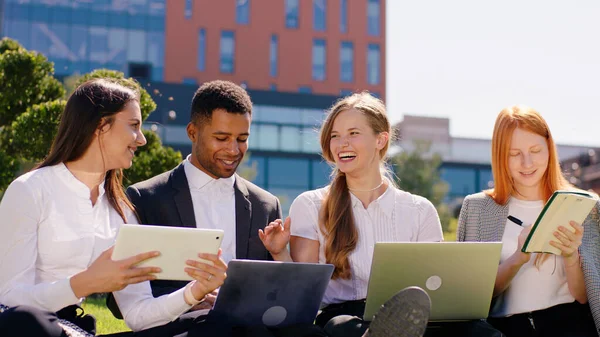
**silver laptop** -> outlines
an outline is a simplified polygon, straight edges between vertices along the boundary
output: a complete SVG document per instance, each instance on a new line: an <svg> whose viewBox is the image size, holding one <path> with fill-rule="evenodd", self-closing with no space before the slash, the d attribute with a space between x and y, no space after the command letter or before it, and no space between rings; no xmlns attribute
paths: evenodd
<svg viewBox="0 0 600 337"><path fill-rule="evenodd" d="M227 277L218 294L213 310L228 317L229 321L241 326L265 325L271 327L281 327L296 324L312 324L315 318L324 294L334 269L333 265L327 264L293 263L287 263L268 261L242 260L233 260L228 264Z"/></svg>
<svg viewBox="0 0 600 337"><path fill-rule="evenodd" d="M374 315L381 305L399 291L408 286L418 286L427 292L432 302L430 321L455 321L487 318L489 312L495 280L500 259L501 242L448 242L426 243L409 242L405 243L375 243L372 266L368 288L364 320L371 321Z"/></svg>

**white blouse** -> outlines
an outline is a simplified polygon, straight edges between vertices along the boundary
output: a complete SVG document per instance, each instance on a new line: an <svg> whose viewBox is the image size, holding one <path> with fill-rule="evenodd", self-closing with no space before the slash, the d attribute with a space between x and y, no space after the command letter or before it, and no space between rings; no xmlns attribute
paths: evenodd
<svg viewBox="0 0 600 337"><path fill-rule="evenodd" d="M0 303L10 306L28 305L44 310L55 312L67 306L80 303L82 299L76 297L70 285L70 277L86 269L105 250L113 245L118 229L123 223L122 219L109 203L102 184L99 189L100 193L95 205L91 204L89 188L74 177L64 164L60 164L31 171L14 180L7 189L0 204ZM128 326L135 331L168 323L191 308L185 303L182 290L154 299L148 282L129 286L114 294ZM133 213L125 208L125 212L130 223L138 222Z"/></svg>
<svg viewBox="0 0 600 337"><path fill-rule="evenodd" d="M374 201L365 209L360 200L350 192L355 223L358 231L358 242L356 248L349 256L352 277L348 279L339 279L331 280L323 298L323 304L337 303L366 298L367 289L372 262L374 243L379 242L435 242L444 240L438 213L430 201L420 196L414 195L390 186L378 199ZM328 187L305 192L296 198L290 207L291 229L291 235L319 241L319 263L326 263L325 254L325 237L320 229L319 217L322 201L329 188Z"/></svg>

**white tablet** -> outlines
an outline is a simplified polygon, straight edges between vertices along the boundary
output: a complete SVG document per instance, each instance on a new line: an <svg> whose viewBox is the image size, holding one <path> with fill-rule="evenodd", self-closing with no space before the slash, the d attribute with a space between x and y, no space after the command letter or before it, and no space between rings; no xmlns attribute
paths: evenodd
<svg viewBox="0 0 600 337"><path fill-rule="evenodd" d="M185 261L189 259L208 262L197 257L199 253L217 254L222 242L224 231L215 229L204 229L164 226L136 225L124 224L119 230L112 256L112 260L121 260L144 252L157 251L161 253L158 257L149 259L139 264L139 266L150 266L162 268L162 272L156 274L158 279L169 280L192 280L184 270L187 266Z"/></svg>

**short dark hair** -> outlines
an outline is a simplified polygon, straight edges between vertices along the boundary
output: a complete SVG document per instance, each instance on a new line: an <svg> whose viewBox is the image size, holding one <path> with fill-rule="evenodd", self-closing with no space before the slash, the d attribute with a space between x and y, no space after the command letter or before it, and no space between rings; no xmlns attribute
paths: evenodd
<svg viewBox="0 0 600 337"><path fill-rule="evenodd" d="M211 119L213 111L217 109L223 109L229 113L248 114L252 114L252 102L247 92L243 88L236 84L228 81L216 80L205 83L196 91L192 101L190 118L192 122L198 122L202 123Z"/></svg>

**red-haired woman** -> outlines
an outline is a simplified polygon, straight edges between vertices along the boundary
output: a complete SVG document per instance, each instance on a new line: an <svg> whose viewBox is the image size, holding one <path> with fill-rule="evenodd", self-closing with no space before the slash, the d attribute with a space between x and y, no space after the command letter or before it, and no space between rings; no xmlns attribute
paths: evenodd
<svg viewBox="0 0 600 337"><path fill-rule="evenodd" d="M587 301L594 310L596 325L600 327L600 280L598 272L599 231L598 206L593 210L583 224L571 222L560 227L550 244L561 250L561 255L521 253L521 249L533 223L554 191L576 189L562 176L555 144L547 124L540 114L531 108L523 106L512 106L501 111L496 120L492 141L492 166L495 188L465 197L459 218L458 229L458 241L503 241L502 252L494 288L494 298L488 321L508 336L596 336L597 332Z"/></svg>

